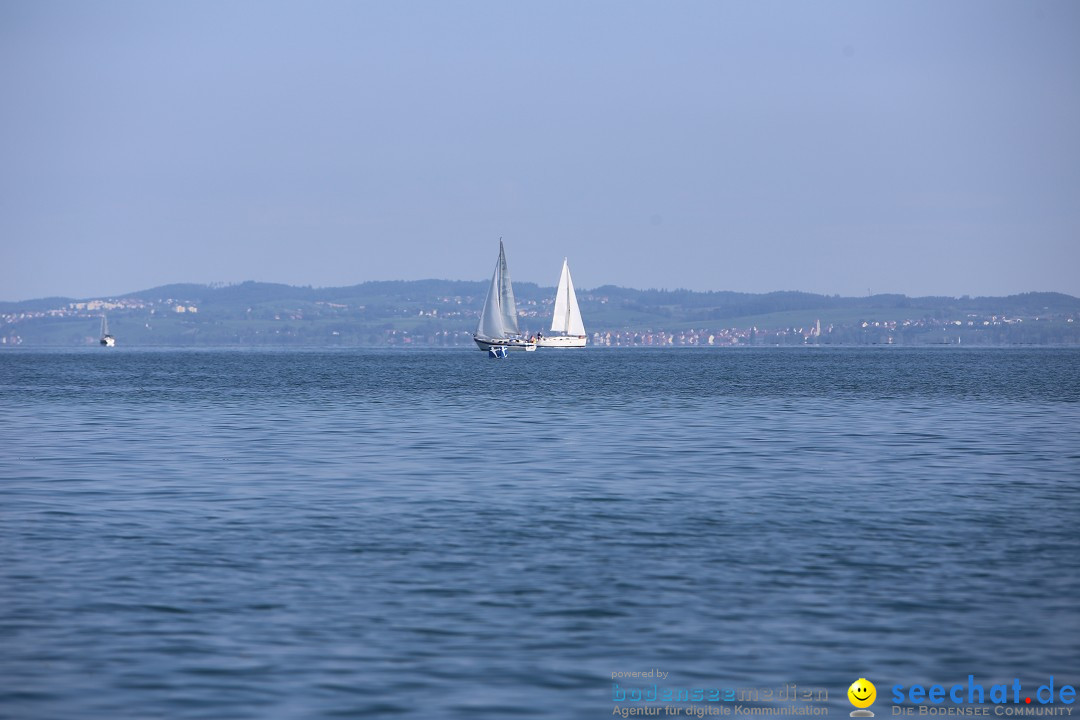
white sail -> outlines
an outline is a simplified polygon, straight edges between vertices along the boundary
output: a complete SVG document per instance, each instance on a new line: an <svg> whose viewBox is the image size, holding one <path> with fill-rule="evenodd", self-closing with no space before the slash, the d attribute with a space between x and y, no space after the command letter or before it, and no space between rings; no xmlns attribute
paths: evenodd
<svg viewBox="0 0 1080 720"><path fill-rule="evenodd" d="M568 262L565 258L555 299L553 320L551 327L551 332L577 336L585 336L585 330L568 266Z"/></svg>
<svg viewBox="0 0 1080 720"><path fill-rule="evenodd" d="M498 279L498 267L497 265L477 327L476 334L480 336L491 338L503 338L502 314L498 309L499 300Z"/></svg>
<svg viewBox="0 0 1080 720"><path fill-rule="evenodd" d="M493 277L477 327L476 334L485 338L498 339L519 335L515 300L506 261L503 244L500 238L500 251Z"/></svg>
<svg viewBox="0 0 1080 720"><path fill-rule="evenodd" d="M504 336L509 335L519 335L516 306L513 290L505 256L502 240L500 238L500 249L496 272L499 278L499 307Z"/></svg>

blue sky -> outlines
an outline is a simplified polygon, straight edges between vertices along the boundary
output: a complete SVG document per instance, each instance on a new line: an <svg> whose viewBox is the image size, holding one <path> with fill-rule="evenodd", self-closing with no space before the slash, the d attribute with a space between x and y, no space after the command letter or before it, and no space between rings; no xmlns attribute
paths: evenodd
<svg viewBox="0 0 1080 720"><path fill-rule="evenodd" d="M268 281L329 287L383 279L487 279L503 235L513 278L553 285L566 255L579 288L604 285L749 291L800 290L832 294L1000 295L1041 289L1080 294L1080 2L937 2L189 2L5 0L0 15L0 299L119 294L170 282Z"/></svg>

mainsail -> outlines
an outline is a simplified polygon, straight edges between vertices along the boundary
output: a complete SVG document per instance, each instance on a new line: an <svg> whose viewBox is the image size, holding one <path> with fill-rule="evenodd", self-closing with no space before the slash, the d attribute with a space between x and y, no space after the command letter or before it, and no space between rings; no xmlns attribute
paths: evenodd
<svg viewBox="0 0 1080 720"><path fill-rule="evenodd" d="M520 334L517 322L516 305L502 242L500 238L500 249L497 263L477 328L477 335L495 339L504 338Z"/></svg>
<svg viewBox="0 0 1080 720"><path fill-rule="evenodd" d="M555 301L553 319L550 331L567 335L580 336L585 335L585 330L569 270L567 261L565 257Z"/></svg>

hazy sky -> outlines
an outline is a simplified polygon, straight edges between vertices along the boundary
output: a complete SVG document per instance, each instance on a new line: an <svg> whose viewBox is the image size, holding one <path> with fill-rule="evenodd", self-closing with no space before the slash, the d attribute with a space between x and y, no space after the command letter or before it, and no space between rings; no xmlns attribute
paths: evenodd
<svg viewBox="0 0 1080 720"><path fill-rule="evenodd" d="M447 2L194 2L2 0L0 15L0 299L119 294L170 282L267 281L330 287L380 279L488 279L503 235L513 278L554 286L565 255L579 288L603 285L729 290L982 295L1052 289L1080 296L1080 1L731 2L637 1Z"/></svg>

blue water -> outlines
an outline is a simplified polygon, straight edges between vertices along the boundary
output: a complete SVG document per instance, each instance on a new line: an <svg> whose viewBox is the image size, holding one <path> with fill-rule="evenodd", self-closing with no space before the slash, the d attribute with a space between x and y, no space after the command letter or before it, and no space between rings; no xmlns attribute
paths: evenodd
<svg viewBox="0 0 1080 720"><path fill-rule="evenodd" d="M1080 668L1080 351L1056 349L824 349L544 351L497 361L475 351L144 351L96 348L92 351L0 354L0 718L598 718L612 715L612 672L663 668L670 684L760 687L790 683L828 688L835 716L846 717L845 689L858 676L876 679L880 699L889 685L979 680L1077 681Z"/></svg>

